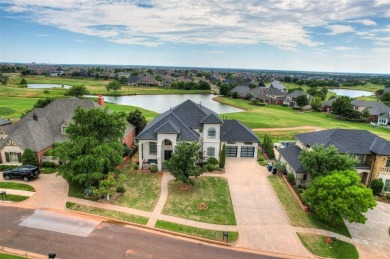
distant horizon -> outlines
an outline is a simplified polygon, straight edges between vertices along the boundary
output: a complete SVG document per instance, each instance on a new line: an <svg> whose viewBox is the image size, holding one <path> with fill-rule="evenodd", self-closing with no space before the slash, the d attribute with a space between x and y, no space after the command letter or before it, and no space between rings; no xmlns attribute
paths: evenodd
<svg viewBox="0 0 390 259"><path fill-rule="evenodd" d="M379 75L383 75L390 76L390 73L375 73L363 72L331 71L321 71L299 70L275 69L250 68L245 68L223 67L206 67L184 66L160 65L144 65L126 64L128 65L120 64L99 64L77 63L47 63L41 62L43 63L33 62L18 62L0 61L0 64L11 64L34 65L48 65L61 66L59 65L68 66L95 66L118 67L126 67L149 68L169 68L188 69L211 70L227 70L249 72L258 71L262 71L273 72L271 71L280 72L293 72L300 73L298 72L307 73L330 74L346 74Z"/></svg>

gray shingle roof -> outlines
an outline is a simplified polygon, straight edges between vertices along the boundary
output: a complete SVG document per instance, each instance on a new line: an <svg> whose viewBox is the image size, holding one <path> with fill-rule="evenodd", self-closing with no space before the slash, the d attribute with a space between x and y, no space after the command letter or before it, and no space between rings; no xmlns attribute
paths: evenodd
<svg viewBox="0 0 390 259"><path fill-rule="evenodd" d="M16 123L4 126L4 130L10 139L23 149L29 148L35 152L40 151L52 145L56 142L61 142L68 139L67 135L62 134L61 129L62 122L69 123L72 119L76 108L81 107L84 109L102 108L96 102L86 99L71 98L69 99L56 99L54 100L44 108L38 108L29 113ZM127 124L126 129L126 133L130 132L134 127L132 124ZM34 112L37 116L38 120L33 119Z"/></svg>
<svg viewBox="0 0 390 259"><path fill-rule="evenodd" d="M252 130L247 127L240 122L236 120L224 120L224 122L222 126L221 127L221 136L220 138L222 142L247 142L258 143L260 142L256 134L254 134Z"/></svg>
<svg viewBox="0 0 390 259"><path fill-rule="evenodd" d="M357 100L354 100L350 103L354 106L361 107L367 107L366 109L370 114L371 115L381 115L383 114L388 115L390 112L390 107L389 107L383 103L378 101L373 101L369 102Z"/></svg>
<svg viewBox="0 0 390 259"><path fill-rule="evenodd" d="M295 90L294 92L287 94L286 98L287 97L296 98L302 95L306 95L305 96L308 94L301 90Z"/></svg>
<svg viewBox="0 0 390 259"><path fill-rule="evenodd" d="M181 132L180 131L178 127L171 121L167 121L159 127L153 132L158 133L172 133L176 134Z"/></svg>
<svg viewBox="0 0 390 259"><path fill-rule="evenodd" d="M203 119L201 121L202 124L223 124L223 121L216 115L212 113L208 115Z"/></svg>
<svg viewBox="0 0 390 259"><path fill-rule="evenodd" d="M280 90L284 90L287 88L279 81L275 80L269 85L265 87L270 88L275 88Z"/></svg>
<svg viewBox="0 0 390 259"><path fill-rule="evenodd" d="M343 154L347 153L352 154L370 154L374 153L380 155L390 155L390 142L368 131L364 130L336 129L332 129L330 130L326 130L315 132L299 134L295 135L296 138L305 145L312 146L320 144L327 146L334 145L338 149L339 153Z"/></svg>
<svg viewBox="0 0 390 259"><path fill-rule="evenodd" d="M297 146L295 145L291 145L293 146L286 146L288 147L278 149L278 151L280 154L286 161L295 171L297 173L304 173L306 172L304 168L298 158L302 150Z"/></svg>
<svg viewBox="0 0 390 259"><path fill-rule="evenodd" d="M322 104L322 107L328 106L332 106L332 104L336 99L337 98L333 98L331 99L330 99L326 101L325 100Z"/></svg>

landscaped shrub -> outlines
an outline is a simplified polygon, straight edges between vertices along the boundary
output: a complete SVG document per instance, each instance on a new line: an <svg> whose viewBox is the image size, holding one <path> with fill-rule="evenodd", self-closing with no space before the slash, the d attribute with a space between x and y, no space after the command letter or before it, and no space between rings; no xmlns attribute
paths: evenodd
<svg viewBox="0 0 390 259"><path fill-rule="evenodd" d="M153 174L154 173L158 171L158 167L155 165L151 167L150 170Z"/></svg>
<svg viewBox="0 0 390 259"><path fill-rule="evenodd" d="M295 177L293 173L288 173L287 175L287 179L288 181L291 185L295 185Z"/></svg>
<svg viewBox="0 0 390 259"><path fill-rule="evenodd" d="M214 157L210 157L207 162L209 164L213 165L217 165L219 163L217 159Z"/></svg>
<svg viewBox="0 0 390 259"><path fill-rule="evenodd" d="M389 193L384 196L388 199L390 199L390 193Z"/></svg>
<svg viewBox="0 0 390 259"><path fill-rule="evenodd" d="M382 180L380 179L374 179L373 181L372 179L371 186L372 191L373 189L373 194L376 195L380 194L383 188L383 184L384 185Z"/></svg>
<svg viewBox="0 0 390 259"><path fill-rule="evenodd" d="M9 170L13 169L17 167L16 165L0 165L0 171Z"/></svg>
<svg viewBox="0 0 390 259"><path fill-rule="evenodd" d="M121 186L117 186L116 191L119 193L124 193L125 191L125 189L123 185L119 185Z"/></svg>
<svg viewBox="0 0 390 259"><path fill-rule="evenodd" d="M54 163L52 162L43 162L42 165L43 167L54 168L58 166Z"/></svg>
<svg viewBox="0 0 390 259"><path fill-rule="evenodd" d="M215 170L215 165L211 164L207 164L207 170L210 172Z"/></svg>
<svg viewBox="0 0 390 259"><path fill-rule="evenodd" d="M133 168L135 169L133 170L138 170L139 169L139 165L137 164L135 164Z"/></svg>
<svg viewBox="0 0 390 259"><path fill-rule="evenodd" d="M221 168L224 168L225 164L226 156L226 147L224 143L221 151L220 153L220 157L219 166Z"/></svg>
<svg viewBox="0 0 390 259"><path fill-rule="evenodd" d="M38 163L38 161L34 153L31 149L27 148L26 148L21 157L21 161L23 165L37 165Z"/></svg>

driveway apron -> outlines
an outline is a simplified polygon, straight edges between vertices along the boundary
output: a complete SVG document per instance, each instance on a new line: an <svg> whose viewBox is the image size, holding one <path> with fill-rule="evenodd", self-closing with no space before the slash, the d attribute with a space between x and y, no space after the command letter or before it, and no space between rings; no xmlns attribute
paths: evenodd
<svg viewBox="0 0 390 259"><path fill-rule="evenodd" d="M292 255L297 256L311 257L310 253L304 248L289 221L274 192L267 179L270 174L265 167L260 166L256 160L247 158L229 158L226 162L226 176L228 180L233 206L235 213L239 235L239 241L236 246L248 248Z"/></svg>

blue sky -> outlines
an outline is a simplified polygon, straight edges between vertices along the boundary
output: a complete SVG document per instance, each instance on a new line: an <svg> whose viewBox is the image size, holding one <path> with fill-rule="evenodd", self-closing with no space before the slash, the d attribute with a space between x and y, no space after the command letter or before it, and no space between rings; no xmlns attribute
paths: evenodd
<svg viewBox="0 0 390 259"><path fill-rule="evenodd" d="M385 73L390 74L390 1L386 0L367 1L363 0L329 0L325 1L307 0L254 0L250 1L224 0L124 0L119 1L107 0L90 1L86 0L14 0L8 1L0 0L0 62L95 64L188 66L189 67L214 67L348 72Z"/></svg>

